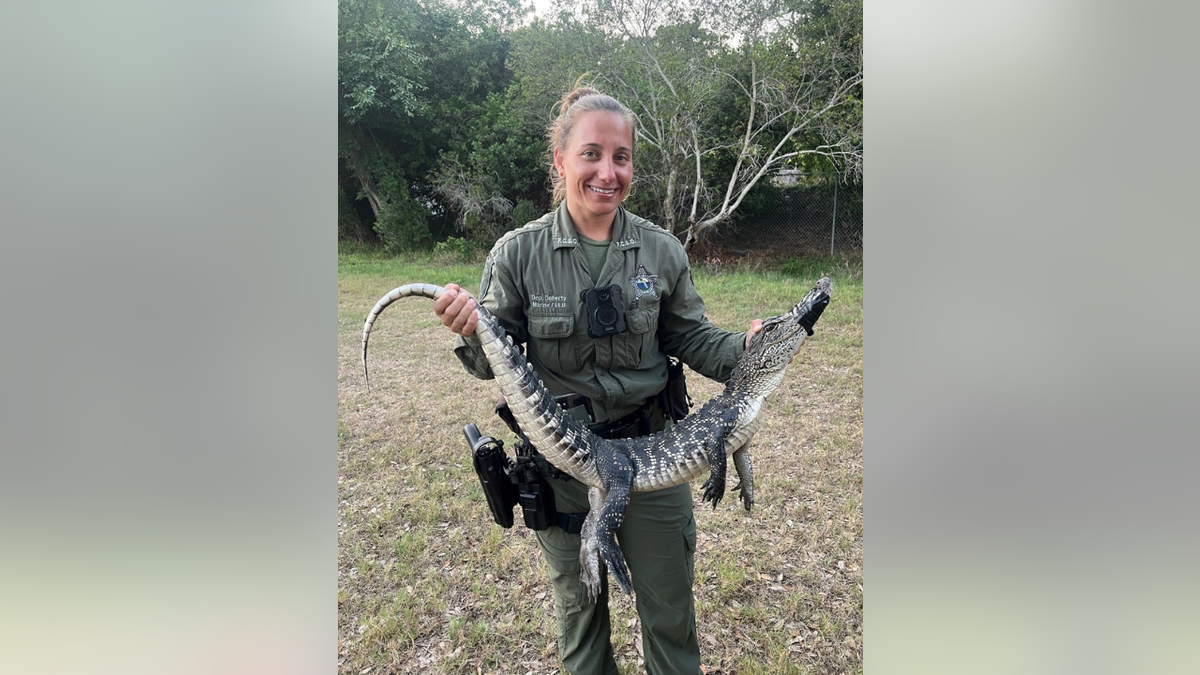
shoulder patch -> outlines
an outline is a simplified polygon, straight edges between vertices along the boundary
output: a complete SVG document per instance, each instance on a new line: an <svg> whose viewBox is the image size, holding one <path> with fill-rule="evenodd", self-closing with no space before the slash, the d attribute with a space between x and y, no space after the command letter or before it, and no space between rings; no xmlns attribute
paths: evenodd
<svg viewBox="0 0 1200 675"><path fill-rule="evenodd" d="M631 213L627 213L627 220L630 224L643 230L652 232L656 231L669 234L664 228L651 221Z"/></svg>
<svg viewBox="0 0 1200 675"><path fill-rule="evenodd" d="M481 299L487 294L490 284L492 276L493 256L489 254L485 261L480 284L479 299Z"/></svg>
<svg viewBox="0 0 1200 675"><path fill-rule="evenodd" d="M547 214L536 220L527 223L519 227L504 233L497 241L493 247L493 251L520 236L529 234L542 232L550 228L552 221L547 216L552 214Z"/></svg>

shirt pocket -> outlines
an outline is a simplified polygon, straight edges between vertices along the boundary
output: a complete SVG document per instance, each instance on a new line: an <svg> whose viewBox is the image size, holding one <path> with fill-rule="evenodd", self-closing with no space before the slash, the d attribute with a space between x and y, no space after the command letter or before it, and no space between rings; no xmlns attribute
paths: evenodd
<svg viewBox="0 0 1200 675"><path fill-rule="evenodd" d="M660 309L657 299L643 298L638 307L626 312L626 333L614 335L614 366L627 368L639 366L644 359L658 349L657 327Z"/></svg>
<svg viewBox="0 0 1200 675"><path fill-rule="evenodd" d="M528 316L528 327L530 338L527 347L530 352L531 360L535 361L535 365L543 365L551 371L559 373L577 373L581 368L581 360L579 356L577 341L572 336L574 329L574 317L570 315L552 315L550 316Z"/></svg>

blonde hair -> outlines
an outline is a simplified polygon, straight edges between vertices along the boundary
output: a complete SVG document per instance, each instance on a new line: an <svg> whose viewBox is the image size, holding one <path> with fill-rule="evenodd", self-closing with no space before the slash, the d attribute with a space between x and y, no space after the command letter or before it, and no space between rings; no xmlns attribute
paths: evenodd
<svg viewBox="0 0 1200 675"><path fill-rule="evenodd" d="M592 87L580 86L576 87L562 98L556 105L558 112L556 117L547 128L550 158L549 174L553 188L552 202L555 206L566 197L566 187L554 164L554 151L565 152L566 144L575 123L579 117L585 113L597 111L611 112L619 115L627 122L632 136L636 127L637 117L631 110L612 97L602 93Z"/></svg>

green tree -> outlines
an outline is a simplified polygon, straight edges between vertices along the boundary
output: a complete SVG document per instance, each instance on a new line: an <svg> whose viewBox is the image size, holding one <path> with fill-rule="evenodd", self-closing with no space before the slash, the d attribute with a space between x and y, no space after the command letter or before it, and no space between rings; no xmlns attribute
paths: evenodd
<svg viewBox="0 0 1200 675"><path fill-rule="evenodd" d="M436 174L439 197L458 213L457 226L468 237L489 243L505 229L523 224L549 209L548 170L550 160L547 150L546 129L553 118L553 105L583 77L596 68L607 47L603 34L567 16L551 23L538 20L504 34L509 47L505 64L512 76L506 89L490 94L460 133L465 142L453 143L442 156ZM514 204L523 206L511 214Z"/></svg>
<svg viewBox="0 0 1200 675"><path fill-rule="evenodd" d="M401 4L384 0L339 0L339 83L339 160L356 183L355 197L367 200L374 217L376 231L391 248L403 248L420 239L427 227L410 196L402 168L379 138L420 112L424 106L418 94L424 87L421 83L425 59L406 35L413 27Z"/></svg>
<svg viewBox="0 0 1200 675"><path fill-rule="evenodd" d="M428 245L434 223L453 222L456 214L434 187L438 157L444 154L467 154L475 144L472 132L487 115L489 97L505 91L512 77L505 64L509 44L503 31L512 29L523 14L516 0L501 2L468 1L451 4L438 0L339 0L339 158L343 191L369 203L377 235L392 250ZM353 177L352 187L343 176Z"/></svg>

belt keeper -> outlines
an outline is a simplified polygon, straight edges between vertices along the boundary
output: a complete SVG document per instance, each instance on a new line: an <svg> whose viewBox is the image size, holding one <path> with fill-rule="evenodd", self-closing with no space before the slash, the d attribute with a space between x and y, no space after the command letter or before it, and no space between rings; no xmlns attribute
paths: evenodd
<svg viewBox="0 0 1200 675"><path fill-rule="evenodd" d="M556 523L558 527L568 534L577 534L581 533L583 524L587 514L581 513L565 514L557 511L556 516Z"/></svg>

